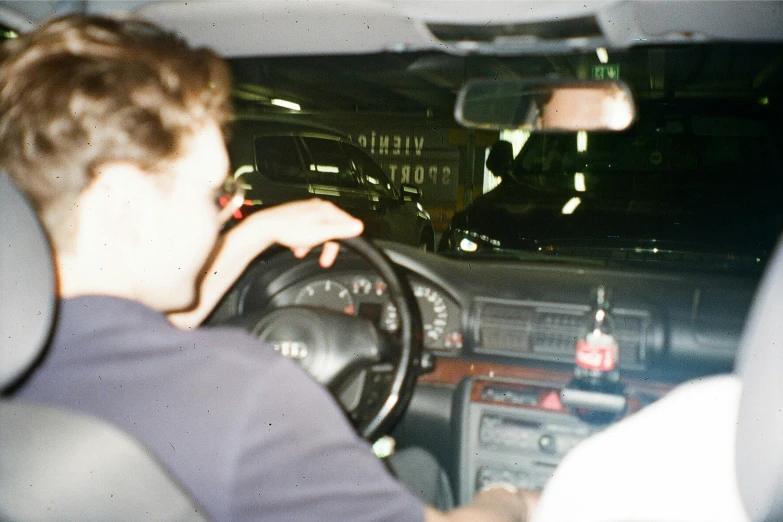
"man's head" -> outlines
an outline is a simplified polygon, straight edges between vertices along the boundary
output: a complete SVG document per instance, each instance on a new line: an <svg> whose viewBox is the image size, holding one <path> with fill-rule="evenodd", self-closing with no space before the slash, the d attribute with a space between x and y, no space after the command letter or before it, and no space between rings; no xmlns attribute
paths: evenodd
<svg viewBox="0 0 783 522"><path fill-rule="evenodd" d="M229 115L230 74L225 63L209 50L189 48L183 41L145 22L70 15L50 22L36 30L4 43L0 52L0 166L8 171L35 204L52 240L58 258L76 260L84 274L90 271L99 283L102 272L121 273L127 294L163 310L187 306L192 298L194 279L212 247L219 227L213 196L229 167L220 129ZM100 284L95 288L75 290L101 292Z"/></svg>

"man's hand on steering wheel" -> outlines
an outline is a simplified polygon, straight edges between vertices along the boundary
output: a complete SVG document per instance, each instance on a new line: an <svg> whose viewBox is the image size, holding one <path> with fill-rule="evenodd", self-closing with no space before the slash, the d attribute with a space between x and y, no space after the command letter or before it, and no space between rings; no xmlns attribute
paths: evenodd
<svg viewBox="0 0 783 522"><path fill-rule="evenodd" d="M324 244L319 260L321 267L327 267L332 265L339 249L338 243L329 240L340 239L358 236L363 230L363 223L330 202L318 199L310 199L276 206L249 216L246 220L252 220L254 216L262 215L262 222L259 226L264 227L272 233L274 242L289 248L297 258L304 258L310 250L316 246Z"/></svg>

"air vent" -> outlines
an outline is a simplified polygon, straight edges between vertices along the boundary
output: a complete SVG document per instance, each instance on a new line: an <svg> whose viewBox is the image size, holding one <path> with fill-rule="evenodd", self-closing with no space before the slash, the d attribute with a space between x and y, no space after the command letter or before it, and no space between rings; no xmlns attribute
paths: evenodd
<svg viewBox="0 0 783 522"><path fill-rule="evenodd" d="M589 310L588 306L542 302L502 302L483 300L478 302L479 327L476 351L524 358L567 363L573 363L576 341L583 336L588 325L587 317ZM649 314L644 311L612 309L616 336L620 345L620 357L621 367L640 368L645 361L647 330L650 323Z"/></svg>
<svg viewBox="0 0 783 522"><path fill-rule="evenodd" d="M595 18L591 16L552 21L500 24L475 25L459 24L429 24L427 27L438 40L451 42L468 41L490 43L502 38L528 38L538 40L564 40L568 39L598 37L602 36L601 30Z"/></svg>

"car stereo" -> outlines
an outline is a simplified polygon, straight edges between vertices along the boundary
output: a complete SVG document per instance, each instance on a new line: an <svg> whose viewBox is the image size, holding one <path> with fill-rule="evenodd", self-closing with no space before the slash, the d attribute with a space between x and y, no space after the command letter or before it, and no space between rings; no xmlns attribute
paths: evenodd
<svg viewBox="0 0 783 522"><path fill-rule="evenodd" d="M495 482L507 482L522 488L541 490L567 452L585 438L605 426L586 423L567 409L560 400L560 386L550 384L500 379L468 378L460 386L460 454L459 459L460 489L457 493L459 504L467 504L484 485Z"/></svg>

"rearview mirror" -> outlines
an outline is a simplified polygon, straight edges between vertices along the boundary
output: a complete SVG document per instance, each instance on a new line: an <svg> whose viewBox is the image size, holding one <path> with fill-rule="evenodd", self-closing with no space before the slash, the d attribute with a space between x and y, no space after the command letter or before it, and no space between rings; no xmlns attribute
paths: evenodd
<svg viewBox="0 0 783 522"><path fill-rule="evenodd" d="M459 90L455 110L455 119L465 127L493 130L518 129L532 131L586 131L609 130L618 131L627 128L633 121L635 112L631 92L624 83L616 81L569 81L545 79L504 80L478 79L469 81Z"/></svg>

